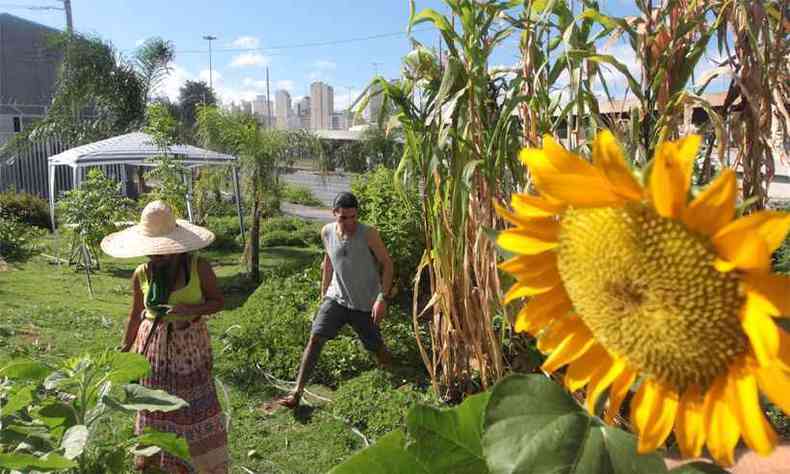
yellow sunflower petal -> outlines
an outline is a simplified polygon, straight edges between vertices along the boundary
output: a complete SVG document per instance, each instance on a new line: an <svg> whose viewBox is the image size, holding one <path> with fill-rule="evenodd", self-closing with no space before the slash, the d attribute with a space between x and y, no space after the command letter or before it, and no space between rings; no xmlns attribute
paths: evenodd
<svg viewBox="0 0 790 474"><path fill-rule="evenodd" d="M725 374L717 378L708 390L705 399L705 425L707 429L707 437L706 444L711 455L719 464L726 466L734 464L733 451L740 437L740 426L731 408L726 395L727 375Z"/></svg>
<svg viewBox="0 0 790 474"><path fill-rule="evenodd" d="M659 215L669 218L678 218L685 207L693 166L700 140L699 136L691 135L677 142L665 142L660 144L657 149L652 168L649 185L653 204Z"/></svg>
<svg viewBox="0 0 790 474"><path fill-rule="evenodd" d="M529 168L534 178L534 184L541 194L557 201L564 202L579 207L614 205L620 203L622 199L614 193L612 187L601 171L582 158L569 152L555 142L553 138L547 135L544 139L544 149L525 149L521 151L520 158Z"/></svg>
<svg viewBox="0 0 790 474"><path fill-rule="evenodd" d="M746 273L743 278L748 288L748 294L755 304L759 305L767 312L773 316L790 316L790 276L766 273Z"/></svg>
<svg viewBox="0 0 790 474"><path fill-rule="evenodd" d="M785 413L790 415L790 374L779 367L774 366L772 367L760 367L755 369L755 375L760 389L765 396Z"/></svg>
<svg viewBox="0 0 790 474"><path fill-rule="evenodd" d="M761 366L769 366L774 364L779 353L780 341L780 329L775 323L769 314L762 310L758 305L753 302L753 298L747 296L747 300L741 313L741 324L744 331L749 338L756 357Z"/></svg>
<svg viewBox="0 0 790 474"><path fill-rule="evenodd" d="M526 332L535 335L543 329L555 319L566 315L571 310L572 305L568 296L563 287L558 287L548 292L531 298L518 314L516 318L515 329L516 332Z"/></svg>
<svg viewBox="0 0 790 474"><path fill-rule="evenodd" d="M704 398L698 385L693 385L680 397L674 431L682 456L685 458L700 457L706 436L704 409Z"/></svg>
<svg viewBox="0 0 790 474"><path fill-rule="evenodd" d="M624 158L620 147L611 131L607 130L603 130L597 135L593 145L593 162L598 168L602 170L611 184L614 192L624 199L635 201L641 200L643 195L643 189L634 176Z"/></svg>
<svg viewBox="0 0 790 474"><path fill-rule="evenodd" d="M613 381L609 395L609 401L605 417L605 421L610 424L613 423L615 415L619 414L622 403L628 393L630 388L636 379L636 372L627 368Z"/></svg>
<svg viewBox="0 0 790 474"><path fill-rule="evenodd" d="M577 317L572 318L567 318L563 320L570 322L564 330L564 334L560 335L561 341L550 349L551 353L540 368L545 372L552 373L561 367L570 363L582 356L592 345L595 341L586 325ZM544 341L544 337L540 337L539 343Z"/></svg>
<svg viewBox="0 0 790 474"><path fill-rule="evenodd" d="M545 224L550 225L557 220L553 216L547 217L532 217L524 215L520 213L514 213L499 204L495 202L494 205L496 212L499 216L516 226L530 228L541 227Z"/></svg>
<svg viewBox="0 0 790 474"><path fill-rule="evenodd" d="M644 454L655 450L662 445L671 431L674 423L678 405L678 394L670 388L651 378L644 380L632 401L631 408L631 419L638 434L638 452Z"/></svg>
<svg viewBox="0 0 790 474"><path fill-rule="evenodd" d="M731 221L735 214L736 175L732 169L725 169L703 192L698 195L682 213L682 220L690 229L706 235L713 235Z"/></svg>
<svg viewBox="0 0 790 474"><path fill-rule="evenodd" d="M544 273L548 269L557 265L557 253L550 251L535 255L516 256L499 264L498 268L513 275L517 279L524 279Z"/></svg>
<svg viewBox="0 0 790 474"><path fill-rule="evenodd" d="M516 299L545 293L562 284L561 279L556 267L548 269L541 274L531 276L521 279L513 285L504 297L503 302L506 304Z"/></svg>
<svg viewBox="0 0 790 474"><path fill-rule="evenodd" d="M724 235L716 235L711 239L718 253L721 257L720 261L716 263L716 267L719 271L726 272L736 268L747 270L769 271L771 262L771 253L765 241L757 235L753 233L741 232L734 232Z"/></svg>
<svg viewBox="0 0 790 474"><path fill-rule="evenodd" d="M598 370L592 376L587 389L587 397L585 403L589 413L594 414L596 404L599 398L603 393L626 369L626 365L625 360L618 358L611 358L610 356L609 360L602 360Z"/></svg>
<svg viewBox="0 0 790 474"><path fill-rule="evenodd" d="M739 423L744 440L749 447L759 454L766 456L773 451L777 443L777 436L765 418L758 397L758 391L757 380L750 370L746 367L743 360L735 363L730 373L730 380L727 386L728 397L731 409Z"/></svg>
<svg viewBox="0 0 790 474"><path fill-rule="evenodd" d="M729 223L715 234L713 241L731 238L742 238L748 236L753 236L761 238L765 243L769 254L778 248L782 243L790 228L790 213L777 211L760 211L738 219Z"/></svg>
<svg viewBox="0 0 790 474"><path fill-rule="evenodd" d="M577 315L569 315L564 318L559 318L550 325L539 337L537 343L537 348L545 354L552 352L568 337L572 334L580 330L585 325Z"/></svg>
<svg viewBox="0 0 790 474"><path fill-rule="evenodd" d="M504 249L519 254L533 255L545 252L554 248L558 245L557 236L559 225L555 222L550 222L546 221L528 228L522 227L514 228L505 230L500 233L497 239L497 244Z"/></svg>
<svg viewBox="0 0 790 474"><path fill-rule="evenodd" d="M569 365L566 371L564 382L567 388L572 391L578 390L588 383L597 368L600 361L608 357L606 350L599 344L594 344L585 354Z"/></svg>
<svg viewBox="0 0 790 474"><path fill-rule="evenodd" d="M511 205L514 211L520 215L530 218L548 217L560 214L564 211L566 206L562 204L557 204L541 197L524 194L513 194L511 201Z"/></svg>

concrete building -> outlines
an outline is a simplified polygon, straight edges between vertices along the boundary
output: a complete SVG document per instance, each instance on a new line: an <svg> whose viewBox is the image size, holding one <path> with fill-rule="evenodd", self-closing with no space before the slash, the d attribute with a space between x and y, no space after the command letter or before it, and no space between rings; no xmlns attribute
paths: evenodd
<svg viewBox="0 0 790 474"><path fill-rule="evenodd" d="M353 118L353 114L347 110L343 110L345 111L336 112L331 115L331 130L348 130L352 126Z"/></svg>
<svg viewBox="0 0 790 474"><path fill-rule="evenodd" d="M320 81L312 82L310 87L311 107L311 121L310 128L314 130L327 129L331 129L331 120L330 116L334 113L334 95L332 87Z"/></svg>
<svg viewBox="0 0 790 474"><path fill-rule="evenodd" d="M273 126L274 118L274 106L272 102L267 100L265 95L257 95L255 99L250 103L252 104L251 111L252 114L264 127L269 128Z"/></svg>
<svg viewBox="0 0 790 474"><path fill-rule="evenodd" d="M296 103L296 117L298 124L296 128L309 129L311 128L311 100L310 96L305 96Z"/></svg>
<svg viewBox="0 0 790 474"><path fill-rule="evenodd" d="M46 115L54 93L58 68L62 60L62 54L48 47L49 37L59 31L37 23L5 13L0 13L0 145L34 121Z"/></svg>
<svg viewBox="0 0 790 474"><path fill-rule="evenodd" d="M363 116L366 122L371 123L377 123L380 118L384 95L381 92L381 85L375 82L369 89L368 104L363 112Z"/></svg>
<svg viewBox="0 0 790 474"><path fill-rule="evenodd" d="M292 111L291 96L286 90L277 90L275 97L276 125L278 129L286 129L290 128Z"/></svg>

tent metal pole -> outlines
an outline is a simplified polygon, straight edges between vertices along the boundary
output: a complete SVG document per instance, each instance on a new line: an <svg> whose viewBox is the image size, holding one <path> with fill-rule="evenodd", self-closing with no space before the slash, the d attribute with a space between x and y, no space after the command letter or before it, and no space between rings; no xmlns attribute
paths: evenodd
<svg viewBox="0 0 790 474"><path fill-rule="evenodd" d="M57 233L56 225L55 220L55 193L56 179L55 172L56 170L55 165L49 164L48 167L48 174L49 194L48 198L49 202L49 209L51 222L51 226L53 233Z"/></svg>
<svg viewBox="0 0 790 474"><path fill-rule="evenodd" d="M242 241L242 245L246 244L245 239L245 230L243 218L243 214L242 203L240 193L239 173L239 169L236 165L233 168L233 178L235 195L239 220L240 232L241 237Z"/></svg>
<svg viewBox="0 0 790 474"><path fill-rule="evenodd" d="M192 178L192 169L188 167L187 173L183 174L183 178L187 186L187 193L185 197L189 222L194 223L193 215L192 202L193 187Z"/></svg>

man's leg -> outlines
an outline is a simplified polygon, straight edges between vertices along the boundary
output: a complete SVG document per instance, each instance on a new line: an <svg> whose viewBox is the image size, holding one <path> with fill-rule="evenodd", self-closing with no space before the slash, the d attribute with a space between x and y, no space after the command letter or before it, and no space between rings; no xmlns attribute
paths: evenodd
<svg viewBox="0 0 790 474"><path fill-rule="evenodd" d="M372 352L375 356L378 364L383 368L388 368L392 363L392 357L382 337L379 327L373 321L371 313L359 311L354 311L353 317L349 320L352 327L357 334L366 350Z"/></svg>
<svg viewBox="0 0 790 474"><path fill-rule="evenodd" d="M320 335L312 334L304 351L297 377L294 394L300 397L307 382L310 378L317 362L321 351L324 345L328 339Z"/></svg>

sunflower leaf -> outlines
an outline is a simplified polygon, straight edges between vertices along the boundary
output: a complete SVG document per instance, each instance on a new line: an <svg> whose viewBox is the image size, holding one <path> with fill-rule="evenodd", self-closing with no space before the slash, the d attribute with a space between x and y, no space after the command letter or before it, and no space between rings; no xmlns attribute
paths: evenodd
<svg viewBox="0 0 790 474"><path fill-rule="evenodd" d="M374 472L384 474L397 474L405 472L417 474L427 474L431 472L411 453L406 448L406 435L400 430L396 430L382 437L373 445L355 454L341 464L332 469L328 474L349 474L363 472Z"/></svg>
<svg viewBox="0 0 790 474"><path fill-rule="evenodd" d="M594 472L600 474L618 474L667 473L663 460L657 455L638 455L636 451L636 441L632 434L604 425L599 418L591 416L561 387L542 375L517 375L505 378L495 386L486 410L484 422L483 451L492 474L521 472L539 474L560 472L570 474Z"/></svg>

